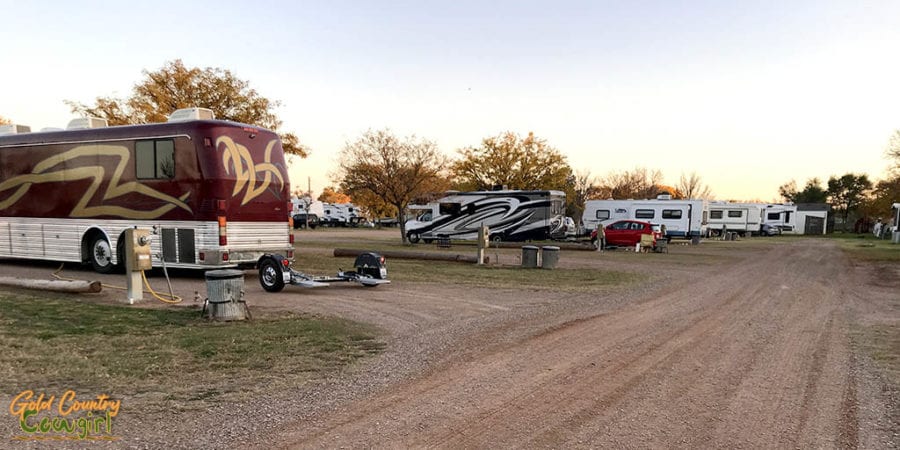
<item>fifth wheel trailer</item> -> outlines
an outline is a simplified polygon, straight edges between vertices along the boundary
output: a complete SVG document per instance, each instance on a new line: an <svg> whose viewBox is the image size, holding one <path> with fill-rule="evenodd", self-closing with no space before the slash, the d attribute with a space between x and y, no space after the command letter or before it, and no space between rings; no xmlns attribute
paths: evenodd
<svg viewBox="0 0 900 450"><path fill-rule="evenodd" d="M753 234L759 233L762 224L764 211L766 205L762 204L754 203L711 202L709 205L709 211L708 230L710 234L720 234L724 231L731 232L736 232L743 236L748 233Z"/></svg>

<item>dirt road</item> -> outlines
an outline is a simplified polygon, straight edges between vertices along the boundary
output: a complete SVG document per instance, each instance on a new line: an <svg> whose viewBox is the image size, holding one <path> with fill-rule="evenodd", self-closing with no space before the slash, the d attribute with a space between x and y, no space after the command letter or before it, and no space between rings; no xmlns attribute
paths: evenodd
<svg viewBox="0 0 900 450"><path fill-rule="evenodd" d="M719 447L740 448L781 447L878 447L891 445L891 436L878 436L859 416L857 367L850 346L848 322L861 287L845 257L828 241L804 241L771 247L755 258L745 258L710 273L639 298L609 312L573 320L517 342L487 346L446 362L410 382L397 384L379 395L346 405L324 417L291 424L279 438L284 447L364 447L375 445L500 448L519 447Z"/></svg>

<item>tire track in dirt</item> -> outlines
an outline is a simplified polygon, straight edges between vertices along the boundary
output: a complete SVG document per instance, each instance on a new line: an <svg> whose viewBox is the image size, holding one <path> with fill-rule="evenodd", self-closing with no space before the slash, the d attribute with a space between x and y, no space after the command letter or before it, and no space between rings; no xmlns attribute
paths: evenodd
<svg viewBox="0 0 900 450"><path fill-rule="evenodd" d="M836 299L827 293L830 279L841 268L823 258L821 247L811 252L793 244L772 250L764 259L742 261L699 283L605 314L575 321L515 344L475 355L379 397L350 407L320 428L291 434L305 445L370 445L374 442L390 442L396 445L445 447L597 445L795 445L837 443L827 429L822 439L809 435L823 431L822 424L841 425L833 420L848 385L845 368L848 363ZM811 413L815 405L822 405L824 413ZM628 424L643 417L640 428ZM727 352L742 351L740 357Z"/></svg>

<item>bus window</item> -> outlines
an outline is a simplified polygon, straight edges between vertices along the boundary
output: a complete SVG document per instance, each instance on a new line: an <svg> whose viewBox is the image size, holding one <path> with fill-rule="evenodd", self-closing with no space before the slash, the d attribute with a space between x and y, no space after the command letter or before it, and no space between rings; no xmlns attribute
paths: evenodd
<svg viewBox="0 0 900 450"><path fill-rule="evenodd" d="M142 179L171 179L175 177L174 140L167 139L165 140L151 140L139 141L135 143L135 157L136 165L135 170L137 178Z"/></svg>

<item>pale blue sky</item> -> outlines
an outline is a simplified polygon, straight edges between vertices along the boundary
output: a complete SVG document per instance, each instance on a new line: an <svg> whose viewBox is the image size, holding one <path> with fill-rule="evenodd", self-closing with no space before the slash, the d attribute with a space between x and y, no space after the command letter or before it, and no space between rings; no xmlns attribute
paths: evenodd
<svg viewBox="0 0 900 450"><path fill-rule="evenodd" d="M491 2L457 1L185 2L20 1L0 0L0 41L5 43L0 74L0 115L33 127L64 126L71 116L63 99L90 102L97 96L127 95L143 69L155 70L171 59L182 58L187 65L228 68L265 96L284 102L278 112L286 130L295 132L312 148L313 157L293 163L292 182L305 186L308 175L316 192L329 183L337 151L366 130L389 127L398 135L415 134L435 141L446 154L503 131L534 132L564 153L574 168L600 175L641 166L661 169L670 185L684 172L697 171L720 198L773 200L781 183L854 171L881 178L888 164L882 155L889 136L900 124L900 1L697 1Z"/></svg>

